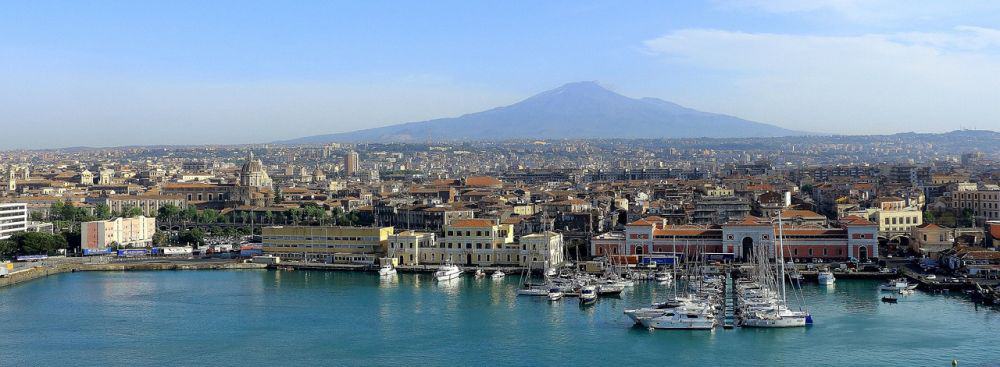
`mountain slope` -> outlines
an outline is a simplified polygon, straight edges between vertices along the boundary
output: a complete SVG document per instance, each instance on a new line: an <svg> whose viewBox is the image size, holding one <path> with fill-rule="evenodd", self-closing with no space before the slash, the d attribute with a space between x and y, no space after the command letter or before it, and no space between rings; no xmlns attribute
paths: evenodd
<svg viewBox="0 0 1000 367"><path fill-rule="evenodd" d="M407 123L351 132L306 137L282 142L292 144L307 144L333 142L395 141L414 142L453 140L555 139L592 138L673 138L696 137L758 137L803 135L808 134L771 125L741 119L736 117L699 111L655 98L634 99L610 91L593 82L568 83L555 89L540 93L515 104L457 117Z"/></svg>

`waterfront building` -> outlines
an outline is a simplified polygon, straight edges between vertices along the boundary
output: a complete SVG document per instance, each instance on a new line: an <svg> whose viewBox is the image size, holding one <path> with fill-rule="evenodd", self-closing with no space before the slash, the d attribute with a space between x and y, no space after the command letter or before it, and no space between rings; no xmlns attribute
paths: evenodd
<svg viewBox="0 0 1000 367"><path fill-rule="evenodd" d="M936 258L938 253L952 248L954 244L954 231L950 228L946 228L932 223L929 223L911 228L910 243L911 250L919 254Z"/></svg>
<svg viewBox="0 0 1000 367"><path fill-rule="evenodd" d="M333 263L362 263L373 264L378 258L387 253L388 237L393 234L393 227L352 227L340 226L324 227L302 226L274 226L262 228L263 253L278 256L284 259Z"/></svg>
<svg viewBox="0 0 1000 367"><path fill-rule="evenodd" d="M488 219L461 219L444 226L445 235L439 244L449 262L456 264L488 266L498 263L518 263L518 250L514 245L514 235L513 226L509 224L499 224L496 220Z"/></svg>
<svg viewBox="0 0 1000 367"><path fill-rule="evenodd" d="M564 260L563 256L564 248L562 234L549 231L526 235L519 238L519 243L521 247L519 265L523 267L529 267L533 269L546 269L556 267L562 264Z"/></svg>
<svg viewBox="0 0 1000 367"><path fill-rule="evenodd" d="M156 231L156 219L152 217L139 216L131 218L117 218L105 221L95 221L81 223L81 248L85 254L100 252L117 247L151 247L153 236Z"/></svg>
<svg viewBox="0 0 1000 367"><path fill-rule="evenodd" d="M388 236L388 252L387 256L394 259L398 265L422 265L421 259L427 255L423 251L436 247L435 233L419 232L408 230Z"/></svg>
<svg viewBox="0 0 1000 367"><path fill-rule="evenodd" d="M757 246L765 246L773 259L776 254L775 247L779 230L778 219L759 218L751 216L722 225L669 225L666 219L654 216L641 219L627 224L623 234L604 234L594 237L591 242L591 253L597 256L607 256L631 263L650 261L658 257L692 257L697 254L718 259L745 259L751 256ZM834 226L798 225L791 223L782 223L786 258L804 260L818 259L831 260L841 260L855 258L864 260L878 256L878 225L859 217L852 216L841 219Z"/></svg>
<svg viewBox="0 0 1000 367"><path fill-rule="evenodd" d="M882 234L887 237L897 234L907 234L912 228L923 224L923 213L919 208L911 205L907 205L906 200L897 198L881 198L876 201L878 205L875 209L873 218L879 225L879 229Z"/></svg>
<svg viewBox="0 0 1000 367"><path fill-rule="evenodd" d="M13 234L27 231L28 219L28 211L27 204L23 203L0 203L0 240L10 238Z"/></svg>

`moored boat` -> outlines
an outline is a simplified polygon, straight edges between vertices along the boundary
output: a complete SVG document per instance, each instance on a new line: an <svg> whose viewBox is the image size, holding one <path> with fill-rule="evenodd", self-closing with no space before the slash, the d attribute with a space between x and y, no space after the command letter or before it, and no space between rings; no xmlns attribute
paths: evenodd
<svg viewBox="0 0 1000 367"><path fill-rule="evenodd" d="M580 300L580 303L582 306L591 305L597 302L598 296L597 291L595 286L588 285L581 288L579 296Z"/></svg>
<svg viewBox="0 0 1000 367"><path fill-rule="evenodd" d="M436 280L441 281L446 281L454 279L460 277L462 273L461 269L455 265L449 264L441 267L438 271L434 273Z"/></svg>

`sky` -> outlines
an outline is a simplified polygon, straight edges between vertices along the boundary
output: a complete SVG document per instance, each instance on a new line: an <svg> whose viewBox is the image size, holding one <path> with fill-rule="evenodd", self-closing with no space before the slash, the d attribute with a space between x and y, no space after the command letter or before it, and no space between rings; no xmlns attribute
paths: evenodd
<svg viewBox="0 0 1000 367"><path fill-rule="evenodd" d="M0 149L171 144L229 144L258 143L458 115L505 105L569 82L592 80L629 97L657 97L709 112L724 113L797 130L839 134L883 134L901 132L943 132L962 128L1000 130L1000 1L875 0L539 1L82 1L11 0L0 13Z"/></svg>

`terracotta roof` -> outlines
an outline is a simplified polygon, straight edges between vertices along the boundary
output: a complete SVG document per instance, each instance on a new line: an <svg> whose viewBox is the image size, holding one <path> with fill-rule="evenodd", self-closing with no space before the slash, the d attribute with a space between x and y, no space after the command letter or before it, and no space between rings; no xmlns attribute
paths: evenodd
<svg viewBox="0 0 1000 367"><path fill-rule="evenodd" d="M451 225L453 227L489 227L494 225L494 221L487 219L460 219L452 222Z"/></svg>
<svg viewBox="0 0 1000 367"><path fill-rule="evenodd" d="M467 186L480 187L499 186L503 185L501 181L495 178L487 176L472 176L465 179L465 185Z"/></svg>

